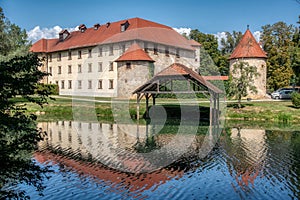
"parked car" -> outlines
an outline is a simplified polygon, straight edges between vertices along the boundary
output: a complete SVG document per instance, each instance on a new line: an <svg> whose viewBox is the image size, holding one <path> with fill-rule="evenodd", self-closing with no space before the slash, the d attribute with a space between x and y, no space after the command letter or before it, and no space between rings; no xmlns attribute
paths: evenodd
<svg viewBox="0 0 300 200"><path fill-rule="evenodd" d="M272 93L271 92L271 97L274 99L291 99L291 96L293 92L298 92L300 91L299 88L281 88L277 90Z"/></svg>

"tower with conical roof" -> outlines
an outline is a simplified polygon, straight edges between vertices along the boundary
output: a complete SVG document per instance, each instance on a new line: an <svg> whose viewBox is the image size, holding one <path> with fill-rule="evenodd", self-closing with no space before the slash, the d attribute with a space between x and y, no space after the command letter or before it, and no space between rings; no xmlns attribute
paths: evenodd
<svg viewBox="0 0 300 200"><path fill-rule="evenodd" d="M234 65L239 63L240 62L246 62L251 66L255 66L257 69L257 71L260 75L256 77L253 83L254 87L255 85L258 93L253 93L249 92L248 98L256 99L263 98L266 96L266 75L267 71L266 66L267 55L266 54L260 46L249 29L249 27L244 34L241 40L237 46L234 50L230 57L230 73L232 73L233 67ZM231 75L235 76L239 75L233 74Z"/></svg>

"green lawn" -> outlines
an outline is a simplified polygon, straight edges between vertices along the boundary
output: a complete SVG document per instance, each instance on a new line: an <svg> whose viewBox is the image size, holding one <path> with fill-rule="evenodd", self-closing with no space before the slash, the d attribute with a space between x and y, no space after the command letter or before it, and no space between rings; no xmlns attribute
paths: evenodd
<svg viewBox="0 0 300 200"><path fill-rule="evenodd" d="M42 108L37 105L25 102L24 99L18 98L13 100L22 104L26 104L29 113L33 113L38 115L38 120L41 121L66 120L82 119L91 120L95 119L96 115L97 120L106 121L113 121L116 114L118 118L127 117L129 115L134 119L136 115L136 100L125 101L121 101L112 113L112 105L109 98L96 98L95 101L107 101L102 103L96 102L90 102L83 100L77 100L72 103L72 99L58 97L55 101L51 100ZM239 120L258 121L281 122L285 121L296 123L300 122L300 110L293 107L291 101L272 101L268 102L247 102L243 103L243 108L237 109L234 103L228 103L225 118L229 120ZM173 99L158 99L156 103L165 105L169 108L173 106L180 107L178 101ZM145 113L145 101L142 99L140 106L140 117ZM206 111L209 106L209 103L205 102L200 104L201 110L205 109ZM89 99L91 98L77 97L81 99Z"/></svg>

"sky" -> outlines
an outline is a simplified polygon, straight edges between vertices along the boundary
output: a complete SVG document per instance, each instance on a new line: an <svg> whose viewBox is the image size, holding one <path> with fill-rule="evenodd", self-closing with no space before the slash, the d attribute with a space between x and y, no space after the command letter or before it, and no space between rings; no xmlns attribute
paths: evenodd
<svg viewBox="0 0 300 200"><path fill-rule="evenodd" d="M193 29L197 29L202 32L213 34L220 36L226 31L232 32L233 30L244 32L249 24L251 31L259 35L262 26L282 21L288 24L296 24L300 11L300 4L293 0L253 0L249 1L241 0L207 0L205 1L199 0L118 0L0 0L0 5L3 9L5 15L11 22L16 24L27 31L34 42L41 37L49 38L55 36L63 27L73 31L78 25L83 24L90 27L97 23L103 24L107 22L112 22L135 17L139 17L185 31Z"/></svg>

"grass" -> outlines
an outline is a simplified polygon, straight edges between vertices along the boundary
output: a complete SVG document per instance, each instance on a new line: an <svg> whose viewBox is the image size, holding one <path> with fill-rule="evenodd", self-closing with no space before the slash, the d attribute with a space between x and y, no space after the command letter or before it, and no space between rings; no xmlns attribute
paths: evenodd
<svg viewBox="0 0 300 200"><path fill-rule="evenodd" d="M258 121L283 122L283 123L290 122L300 122L300 109L294 108L291 101L272 101L270 102L255 102L244 104L244 106L240 109L236 109L234 105L229 105L227 110L226 117L227 119L244 120Z"/></svg>
<svg viewBox="0 0 300 200"><path fill-rule="evenodd" d="M128 102L122 101L114 107L114 111L112 111L112 105L109 98L96 98L95 101L107 101L105 102L90 102L82 100L77 100L73 103L71 99L63 97L64 98L58 98L54 101L50 99L48 104L41 108L37 105L28 103L23 99L19 98L13 100L22 104L26 104L29 113L34 113L38 115L38 121L45 121L68 120L79 120L84 121L97 120L102 122L107 121L112 122L117 118L121 120L128 118L130 114L131 118L136 118L136 100L131 100ZM244 102L242 109L237 109L234 103L228 104L227 107L227 111L225 117L228 120L237 120L270 122L283 123L300 123L300 109L298 109L293 106L291 101L272 101L270 102ZM162 103L166 110L171 112L171 115L178 115L178 109L180 115L180 106L178 101L167 99L160 99L156 102L159 104ZM200 111L205 113L209 112L209 103L201 103ZM140 106L140 116L143 116L146 110L144 101L141 101ZM88 98L80 97L80 99L86 99ZM203 113L201 113L202 117Z"/></svg>

